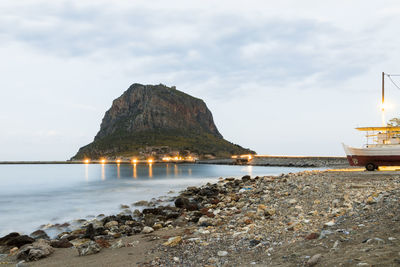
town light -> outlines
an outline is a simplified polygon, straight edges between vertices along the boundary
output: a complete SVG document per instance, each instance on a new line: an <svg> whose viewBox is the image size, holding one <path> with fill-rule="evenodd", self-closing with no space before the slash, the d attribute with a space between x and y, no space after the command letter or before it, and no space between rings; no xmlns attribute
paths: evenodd
<svg viewBox="0 0 400 267"><path fill-rule="evenodd" d="M147 160L149 164L153 163L153 159L149 159Z"/></svg>
<svg viewBox="0 0 400 267"><path fill-rule="evenodd" d="M120 164L122 162L120 161L122 160L118 159L116 160L117 164Z"/></svg>
<svg viewBox="0 0 400 267"><path fill-rule="evenodd" d="M87 164L91 161L89 159L85 159L84 162L85 163Z"/></svg>
<svg viewBox="0 0 400 267"><path fill-rule="evenodd" d="M101 159L101 163L104 164L106 163L106 160L105 159Z"/></svg>
<svg viewBox="0 0 400 267"><path fill-rule="evenodd" d="M134 164L138 163L137 162L137 159L132 159L131 163L132 162Z"/></svg>

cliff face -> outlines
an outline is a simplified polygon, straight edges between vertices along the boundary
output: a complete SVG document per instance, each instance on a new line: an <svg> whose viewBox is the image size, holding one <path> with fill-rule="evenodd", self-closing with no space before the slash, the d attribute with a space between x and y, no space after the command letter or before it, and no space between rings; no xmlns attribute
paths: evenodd
<svg viewBox="0 0 400 267"><path fill-rule="evenodd" d="M118 98L114 100L110 109L106 112L99 130L92 143L81 148L72 159L81 159L85 157L95 158L104 157L143 156L150 153L157 155L172 153L188 153L200 156L210 154L219 157L225 157L232 154L255 153L224 140L214 123L212 115L204 101L164 85L148 85L134 84Z"/></svg>
<svg viewBox="0 0 400 267"><path fill-rule="evenodd" d="M163 85L158 85L154 86L150 85L133 84L122 96L114 100L112 106L106 113L102 121L99 133L95 136L95 141L115 133L130 134L146 131L151 131L159 129L173 129L185 131L185 130L209 133L219 138L222 138L213 121L213 118L205 103L201 100L174 89L169 88Z"/></svg>

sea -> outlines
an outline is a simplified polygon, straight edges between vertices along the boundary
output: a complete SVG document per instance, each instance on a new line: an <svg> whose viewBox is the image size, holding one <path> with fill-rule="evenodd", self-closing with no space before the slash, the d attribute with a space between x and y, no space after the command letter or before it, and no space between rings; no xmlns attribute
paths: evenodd
<svg viewBox="0 0 400 267"><path fill-rule="evenodd" d="M141 200L149 201L154 198L169 201L182 190L189 186L197 186L216 181L221 178L233 177L237 178L247 175L254 176L277 175L306 170L303 168L224 165L158 163L154 164L35 164L20 164L0 165L0 237L12 232L27 234L44 227L48 233L55 234L50 225L68 223L72 225L81 219L89 220L101 214L109 215L121 213L121 205L128 205L133 210L137 208L131 204Z"/></svg>

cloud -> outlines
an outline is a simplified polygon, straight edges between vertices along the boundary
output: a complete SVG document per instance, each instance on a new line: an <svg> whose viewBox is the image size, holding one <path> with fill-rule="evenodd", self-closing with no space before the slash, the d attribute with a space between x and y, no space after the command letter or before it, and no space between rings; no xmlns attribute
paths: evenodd
<svg viewBox="0 0 400 267"><path fill-rule="evenodd" d="M10 15L1 16L0 27L3 41L16 41L28 44L43 53L50 53L60 57L78 57L106 62L111 61L125 71L130 72L155 73L181 80L186 78L195 82L218 79L231 81L235 84L239 81L254 80L262 84L288 84L311 76L318 77L323 81L330 77L330 82L337 81L340 75L342 81L366 71L368 62L357 51L362 41L348 39L350 34L328 22L322 23L316 19L302 18L291 19L271 17L248 18L248 14L243 14L220 10L216 13L168 9L164 10L140 6L129 6L125 8L110 8L104 4L91 5L61 4L50 2L44 2L40 5L32 5L19 10L11 9Z"/></svg>

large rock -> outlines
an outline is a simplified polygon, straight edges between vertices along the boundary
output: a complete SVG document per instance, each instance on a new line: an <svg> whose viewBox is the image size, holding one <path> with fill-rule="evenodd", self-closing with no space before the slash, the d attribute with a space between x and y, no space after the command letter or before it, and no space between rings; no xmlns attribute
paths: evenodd
<svg viewBox="0 0 400 267"><path fill-rule="evenodd" d="M21 235L23 236L18 236L14 238L8 239L10 240L6 242L5 245L14 247L18 247L19 248L27 244L30 244L36 241L32 238L26 235Z"/></svg>
<svg viewBox="0 0 400 267"><path fill-rule="evenodd" d="M35 261L48 256L54 252L54 249L50 246L50 242L48 240L40 239L39 240L31 244L23 245L25 246L21 247L17 255L17 258L21 260L30 261Z"/></svg>
<svg viewBox="0 0 400 267"><path fill-rule="evenodd" d="M51 246L55 248L68 248L73 246L73 244L66 238L59 240L52 240L50 243Z"/></svg>
<svg viewBox="0 0 400 267"><path fill-rule="evenodd" d="M195 202L194 201L190 201L188 198L182 197L178 197L175 201L174 203L177 208L182 208L186 209L190 211L198 210L199 209L199 205Z"/></svg>
<svg viewBox="0 0 400 267"><path fill-rule="evenodd" d="M89 224L88 226L87 224L86 231L84 237L87 238L92 239L90 240L94 240L94 238L96 234L96 232L93 226L93 224ZM117 224L118 226L118 223Z"/></svg>
<svg viewBox="0 0 400 267"><path fill-rule="evenodd" d="M0 239L0 245L7 245L8 242L20 236L20 234L15 232L13 232L1 238Z"/></svg>
<svg viewBox="0 0 400 267"><path fill-rule="evenodd" d="M248 154L254 152L226 141L219 132L214 123L212 115L203 100L191 96L175 89L162 85L150 85L134 84L118 98L114 100L112 106L106 113L101 123L100 130L95 137L92 143L81 148L72 159L82 159L86 157L97 158L106 156L113 157L128 153L134 155L138 155L144 152L153 153L164 155L178 150L183 156L187 151L202 155L210 155L226 157L232 154Z"/></svg>
<svg viewBox="0 0 400 267"><path fill-rule="evenodd" d="M39 230L32 232L30 235L30 237L34 238L35 240L42 239L46 239L46 240L50 239L48 235L47 235L45 231L41 230Z"/></svg>
<svg viewBox="0 0 400 267"><path fill-rule="evenodd" d="M84 256L92 254L96 254L96 253L100 252L101 248L96 242L92 241L87 241L89 242L86 242L77 246L77 251L78 249L79 256Z"/></svg>

